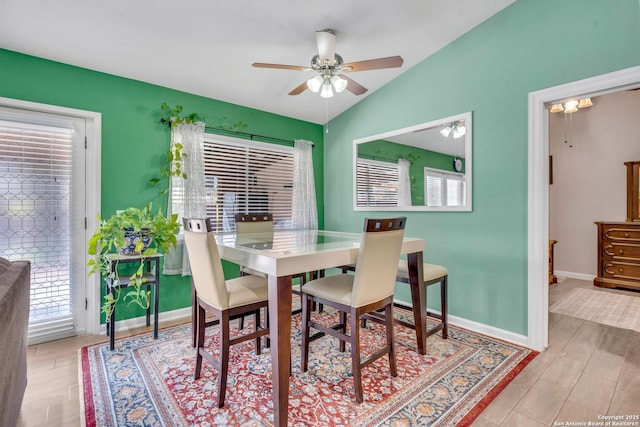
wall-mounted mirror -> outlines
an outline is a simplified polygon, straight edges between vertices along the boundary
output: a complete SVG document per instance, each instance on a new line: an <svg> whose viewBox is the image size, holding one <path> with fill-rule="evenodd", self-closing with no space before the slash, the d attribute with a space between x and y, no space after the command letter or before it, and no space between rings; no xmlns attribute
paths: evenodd
<svg viewBox="0 0 640 427"><path fill-rule="evenodd" d="M462 114L362 138L355 139L353 144L354 210L365 211L472 211L472 113L468 112Z"/></svg>

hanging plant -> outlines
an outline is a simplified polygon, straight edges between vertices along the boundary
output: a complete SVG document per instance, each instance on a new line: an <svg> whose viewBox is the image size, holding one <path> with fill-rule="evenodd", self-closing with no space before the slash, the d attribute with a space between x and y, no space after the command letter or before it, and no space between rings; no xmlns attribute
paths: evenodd
<svg viewBox="0 0 640 427"><path fill-rule="evenodd" d="M160 169L160 173L161 177L155 177L149 180L148 184L154 187L163 182L167 184L159 194L168 194L170 178L174 176L186 179L188 178L182 167L188 155L183 150L183 145L179 143L173 143L165 153L166 159L166 164L162 165ZM180 104L173 107L169 106L165 101L161 105L164 116L161 120L162 123L167 124L172 128L182 123L190 124L198 122L203 122L206 120L195 112L182 117L183 108ZM223 117L223 123L217 126L218 129L237 132L246 127L248 125L241 121L231 124L227 122L225 117Z"/></svg>

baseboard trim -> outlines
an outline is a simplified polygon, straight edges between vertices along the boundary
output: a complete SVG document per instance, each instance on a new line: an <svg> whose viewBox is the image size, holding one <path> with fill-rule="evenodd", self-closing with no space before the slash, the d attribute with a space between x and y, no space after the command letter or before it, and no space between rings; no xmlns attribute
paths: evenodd
<svg viewBox="0 0 640 427"><path fill-rule="evenodd" d="M578 273L573 272L561 271L556 270L555 272L554 270L555 275L558 276L575 279L581 280L592 281L596 276L588 274Z"/></svg>
<svg viewBox="0 0 640 427"><path fill-rule="evenodd" d="M456 326L522 346L528 347L528 337L498 328L476 322L456 316L449 315L449 324ZM191 316L191 307L187 307L167 312L161 312L159 315L159 322L165 322L180 320L190 320ZM146 316L122 320L116 322L116 332L127 331L136 328L142 327L146 325ZM101 323L100 334L106 334L106 325ZM405 301L396 300L400 304L407 306ZM430 310L429 311L437 314L441 314L438 310Z"/></svg>
<svg viewBox="0 0 640 427"><path fill-rule="evenodd" d="M183 308L159 313L159 322L169 322L179 320L184 320L186 321L191 319L192 312L191 307ZM115 322L115 326L116 332L128 331L132 329L146 326L146 316L135 317L135 318L120 320ZM106 324L100 324L100 334L106 335ZM153 318L151 321L153 326Z"/></svg>
<svg viewBox="0 0 640 427"><path fill-rule="evenodd" d="M449 324L463 328L495 338L525 347L530 348L527 336L515 333L491 326L472 321L461 317L449 315L448 320ZM395 299L394 302L410 308L410 304L404 301ZM441 311L428 309L429 313L441 314Z"/></svg>
<svg viewBox="0 0 640 427"><path fill-rule="evenodd" d="M455 316L449 315L449 323L456 326L463 328L495 338L525 347L530 348L528 337L520 334L476 322Z"/></svg>

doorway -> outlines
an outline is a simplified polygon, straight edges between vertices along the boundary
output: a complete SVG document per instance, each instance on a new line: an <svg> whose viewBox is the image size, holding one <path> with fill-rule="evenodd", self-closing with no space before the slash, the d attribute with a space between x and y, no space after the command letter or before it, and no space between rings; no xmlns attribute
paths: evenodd
<svg viewBox="0 0 640 427"><path fill-rule="evenodd" d="M549 197L549 112L545 106L572 97L593 97L640 86L640 68L639 66L529 93L528 203L528 345L537 350L544 350L548 345L548 314L549 300L548 277Z"/></svg>
<svg viewBox="0 0 640 427"><path fill-rule="evenodd" d="M88 315L90 300L94 304L94 296L87 286L86 259L88 216L96 217L95 189L96 179L87 175L87 170L96 164L96 149L88 150L89 134L93 139L99 116L94 113L0 98L0 185L3 189L0 199L0 220L4 224L0 233L0 255L11 260L24 259L31 261L29 343L34 344L84 333L92 322Z"/></svg>

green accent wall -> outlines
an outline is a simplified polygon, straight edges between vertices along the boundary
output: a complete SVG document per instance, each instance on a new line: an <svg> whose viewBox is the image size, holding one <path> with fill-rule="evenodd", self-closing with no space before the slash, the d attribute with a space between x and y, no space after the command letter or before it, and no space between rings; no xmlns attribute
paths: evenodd
<svg viewBox="0 0 640 427"><path fill-rule="evenodd" d="M454 156L397 143L385 140L376 140L363 143L358 145L358 157L390 163L396 163L400 159L408 160L410 163L409 171L411 191L411 201L414 206L423 205L425 204L424 196L425 192L424 185L424 168L426 167L451 172L456 172L453 167ZM463 165L461 173L464 173L464 159L461 159Z"/></svg>
<svg viewBox="0 0 640 427"><path fill-rule="evenodd" d="M102 132L101 175L102 189L101 214L108 217L117 210L132 206L141 207L150 201L163 206L166 212L166 197L158 196L158 189L149 187L146 183L158 173L164 154L170 144L170 129L160 123L161 113L160 105L165 101L171 106L182 105L185 113L197 113L213 126L226 121L230 123L242 121L249 125L242 131L288 140L303 139L312 141L315 145L313 152L319 220L319 226L323 227L323 127L319 125L137 81L59 63L0 49L0 97L5 97L102 113ZM192 305L190 279L177 276L163 276L161 280L160 311L167 311ZM119 319L142 315L143 311L122 302L118 306L117 315ZM228 275L237 274L237 268L225 265Z"/></svg>
<svg viewBox="0 0 640 427"><path fill-rule="evenodd" d="M402 212L408 217L406 235L425 238L425 261L443 265L449 269L449 314L527 336L527 278L528 93L546 88L626 68L640 65L640 9L637 0L518 0L510 6L393 80L332 121L325 139L325 164L331 165L332 173L325 173L325 225L327 229L354 231L361 229L364 216L372 216L372 212L354 212L352 208L352 140L469 111L473 111L473 212ZM429 289L429 307L436 309L440 306L436 289ZM398 298L410 301L407 287L398 285ZM381 215L397 215L399 212L382 212Z"/></svg>

